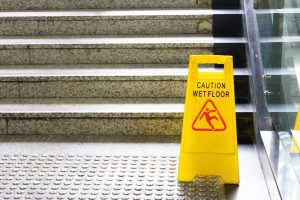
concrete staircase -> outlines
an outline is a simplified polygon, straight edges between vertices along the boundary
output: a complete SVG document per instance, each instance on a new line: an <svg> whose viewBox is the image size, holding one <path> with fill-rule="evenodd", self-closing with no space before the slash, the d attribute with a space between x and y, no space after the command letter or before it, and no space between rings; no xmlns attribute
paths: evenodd
<svg viewBox="0 0 300 200"><path fill-rule="evenodd" d="M189 55L200 54L222 54L234 56L234 65L237 121L239 141L251 141L253 131L252 108L250 104L249 77L245 50L247 42L243 36L242 13L237 0L227 4L222 1L197 0L181 1L174 0L160 1L145 1L137 0L115 1L108 0L88 1L52 1L40 0L36 1L2 0L0 4L0 89L1 104L0 109L0 134L66 134L145 135L180 135L182 122L188 59Z"/></svg>
<svg viewBox="0 0 300 200"><path fill-rule="evenodd" d="M0 0L0 195L0 199L164 199L205 199L209 200L242 199L246 196L250 199L269 199L263 176L252 140L254 134L253 119L249 81L251 74L248 66L246 49L247 41L243 31L243 11L238 0L99 0ZM177 167L183 116L186 81L189 55L197 54L215 54L234 55L234 73L241 184L237 187L230 185L225 187L214 177L201 178L193 183L178 183L177 178Z"/></svg>

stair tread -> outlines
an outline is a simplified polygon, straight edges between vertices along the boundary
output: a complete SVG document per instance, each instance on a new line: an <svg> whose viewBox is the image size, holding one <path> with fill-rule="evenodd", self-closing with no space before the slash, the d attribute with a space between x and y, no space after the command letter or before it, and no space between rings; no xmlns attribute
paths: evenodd
<svg viewBox="0 0 300 200"><path fill-rule="evenodd" d="M57 19L63 17L64 20L73 19L80 19L85 18L95 19L99 18L112 19L128 18L149 19L155 17L167 18L170 17L191 17L189 18L197 17L205 15L222 15L243 14L243 10L217 10L207 9L203 10L197 9L171 9L147 10L143 9L137 10L102 10L96 9L98 10L69 10L47 11L14 11L0 12L0 18L18 18L18 20L35 19Z"/></svg>
<svg viewBox="0 0 300 200"><path fill-rule="evenodd" d="M169 104L171 103L155 104L151 103L145 104L106 104L0 104L0 114L36 114L62 114L67 113L82 114L86 115L87 114L118 114L122 113L141 114L148 114L163 113L170 114L175 113L182 114L184 110L184 103L179 103ZM252 104L236 104L236 113L249 113L253 112Z"/></svg>
<svg viewBox="0 0 300 200"><path fill-rule="evenodd" d="M172 36L165 36L161 37L153 36L142 37L138 36L117 36L119 37L112 36L108 37L108 36L102 37L104 36L54 36L48 37L50 36L29 37L25 36L21 37L0 37L0 45L14 46L15 45L26 45L26 48L34 48L35 45L47 45L47 47L53 46L54 47L58 47L70 45L77 45L78 48L89 48L85 45L117 45L115 46L123 45L127 45L131 46L144 44L147 45L168 45L172 46L177 45L187 45L195 47L200 47L204 45L212 45L216 43L234 44L243 43L243 44L247 42L246 38L242 37L233 37L229 38L223 37L205 37L180 35L176 37Z"/></svg>
<svg viewBox="0 0 300 200"><path fill-rule="evenodd" d="M165 1L157 0L146 1L138 0L124 0L120 1L110 0L91 0L87 1L69 0L32 0L28 1L16 0L0 0L0 9L5 10L25 10L32 9L36 10L41 9L85 9L93 9L97 8L102 9L125 9L148 8L152 9L163 8L196 8L203 9L201 8L224 9L237 9L241 7L238 0L232 0L224 2L225 1L213 1L213 2L206 0L184 0L186 1L178 0L163 0Z"/></svg>
<svg viewBox="0 0 300 200"><path fill-rule="evenodd" d="M29 104L47 104L45 105L54 104L88 104L122 104L157 104L166 103L171 104L175 103L180 104L184 103L184 98L182 97L167 97L161 98L157 97L155 98L145 97L147 98L141 97L126 98L116 97L99 97L81 97L71 98L73 97L66 98L68 97L62 98L43 98L39 97L23 98L15 97L17 98L0 98L0 105L3 104L22 104L20 105Z"/></svg>
<svg viewBox="0 0 300 200"><path fill-rule="evenodd" d="M135 135L132 140L127 137L119 136L113 138L107 134L99 139L99 136L93 138L89 135L83 135L82 139L77 139L81 135L71 136L74 139L63 139L67 136L46 136L34 135L34 137L27 135L19 135L10 136L2 135L0 145L2 162L5 161L1 166L3 170L1 173L7 176L10 184L6 184L0 187L10 190L11 187L18 188L11 191L9 198L18 192L24 190L23 182L29 184L33 188L43 184L47 185L47 193L44 193L38 197L57 199L57 189L62 194L64 188L89 188L93 189L109 187L110 191L109 195L102 195L100 191L98 196L118 199L123 196L119 195L119 192L125 190L131 192L136 190L141 192L137 199L153 193L151 197L155 198L155 194L166 193L171 192L171 199L180 199L182 190L187 191L185 196L197 199L210 195L215 196L219 188L215 189L216 182L208 187L206 181L201 182L201 188L197 182L193 185L186 183L177 183L177 170L180 147L180 140L162 139L149 139L149 136L137 140ZM238 147L240 166L241 182L247 184L240 184L238 187L230 185L225 185L226 196L234 195L235 199L244 199L245 195L252 199L270 199L268 193L268 189L264 181L264 177L260 162L258 158L255 145L251 144L239 144ZM96 171L95 178L88 177L91 172ZM31 197L26 190L21 197ZM75 181L64 181L69 177L77 180ZM68 193L63 196L72 198L74 196ZM137 197L132 195L124 195L124 198L129 197ZM30 176L37 169L36 176ZM43 175L48 178L41 178L37 175ZM82 198L89 197L85 192ZM6 173L14 170L19 172ZM137 188L136 184L142 185ZM46 164L49 160L51 164ZM3 182L7 182L5 177ZM52 174L51 176L47 177L48 174ZM157 195L159 199L162 196ZM33 167L28 169L28 166ZM68 166L64 168L61 166Z"/></svg>
<svg viewBox="0 0 300 200"><path fill-rule="evenodd" d="M69 78L84 77L98 78L113 77L155 77L170 76L179 78L180 77L186 79L188 72L187 65L186 68L135 68L123 69L125 68L117 69L58 69L0 69L0 78L21 78L23 79L28 78L28 79L36 77L50 78L53 77L64 77ZM249 72L247 68L234 68L234 75L249 75ZM223 69L219 69L216 71L220 71Z"/></svg>

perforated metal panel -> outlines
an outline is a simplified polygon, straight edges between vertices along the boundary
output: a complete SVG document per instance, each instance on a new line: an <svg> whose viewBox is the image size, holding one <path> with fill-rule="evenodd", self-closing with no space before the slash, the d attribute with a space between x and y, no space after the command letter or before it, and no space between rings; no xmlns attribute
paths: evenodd
<svg viewBox="0 0 300 200"><path fill-rule="evenodd" d="M174 156L113 156L91 155L9 155L0 155L0 199L60 199L66 199L70 200L75 199L86 199L88 200L97 199L183 199L218 200L225 199L223 182L217 177L197 177L193 183L181 183L177 182L177 168L178 158Z"/></svg>

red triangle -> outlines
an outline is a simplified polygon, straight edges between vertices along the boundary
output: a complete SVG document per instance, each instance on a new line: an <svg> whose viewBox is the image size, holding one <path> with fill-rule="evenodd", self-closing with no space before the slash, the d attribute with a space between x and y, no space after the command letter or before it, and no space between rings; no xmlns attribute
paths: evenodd
<svg viewBox="0 0 300 200"><path fill-rule="evenodd" d="M208 99L204 104L201 109L199 113L195 119L192 125L192 129L195 131L224 131L226 128L226 124L222 116L219 112L216 106L212 100L210 99Z"/></svg>

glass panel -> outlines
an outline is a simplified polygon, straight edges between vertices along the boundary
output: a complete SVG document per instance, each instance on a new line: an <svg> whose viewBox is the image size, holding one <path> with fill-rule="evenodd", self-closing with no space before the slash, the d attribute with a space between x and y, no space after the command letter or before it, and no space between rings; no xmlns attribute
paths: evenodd
<svg viewBox="0 0 300 200"><path fill-rule="evenodd" d="M273 9L290 8L299 8L300 4L300 0L254 0L254 8L259 9Z"/></svg>
<svg viewBox="0 0 300 200"><path fill-rule="evenodd" d="M296 116L300 102L300 38L300 0L279 0L261 1L257 0L255 3L255 11L259 36L258 40L260 44L260 55L263 65L263 72L264 92L268 110L270 113L275 127L288 155L299 180L300 180L300 152L296 150L298 142L300 151L300 141L298 141L299 136L297 132L293 132Z"/></svg>

